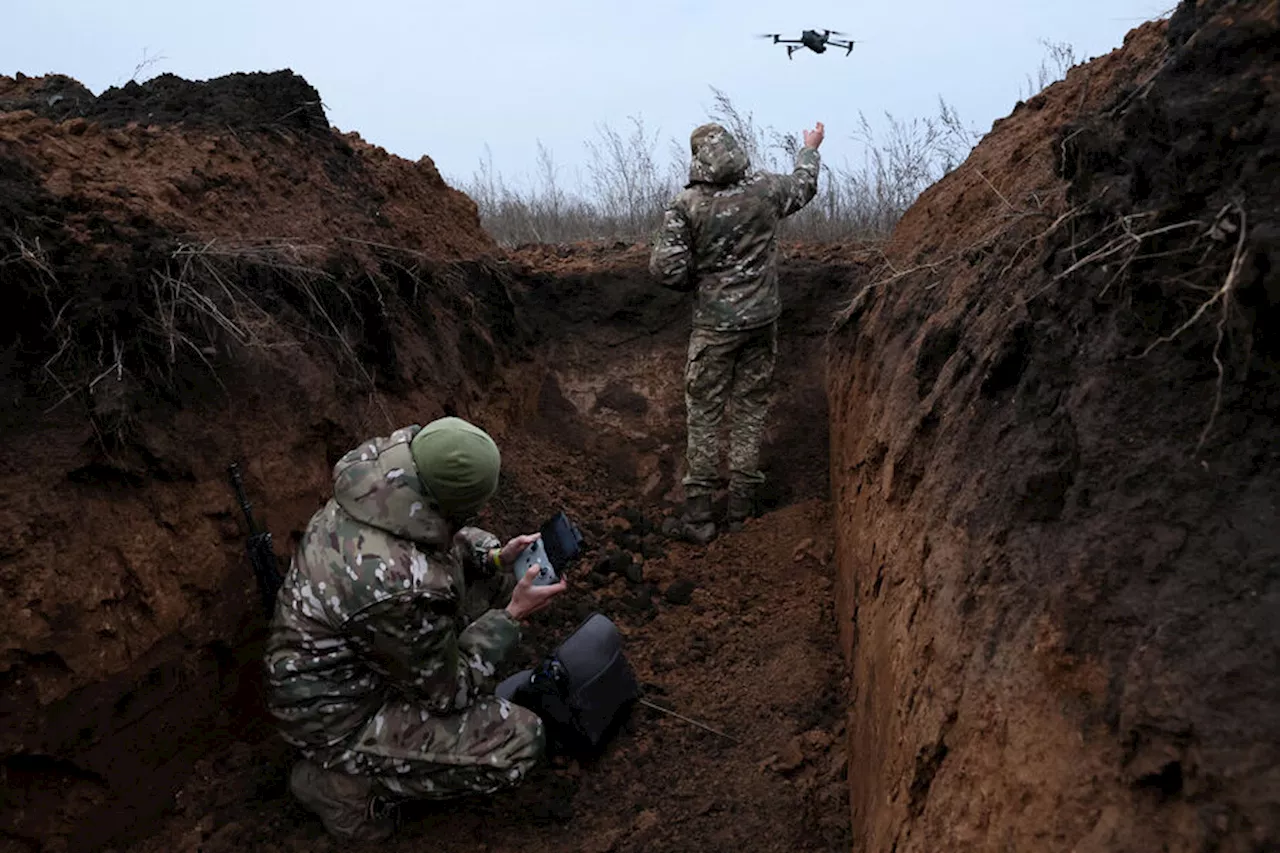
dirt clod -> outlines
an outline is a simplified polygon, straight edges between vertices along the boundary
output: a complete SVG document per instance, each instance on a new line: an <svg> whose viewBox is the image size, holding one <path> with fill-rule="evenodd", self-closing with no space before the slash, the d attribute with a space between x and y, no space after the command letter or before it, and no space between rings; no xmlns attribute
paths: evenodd
<svg viewBox="0 0 1280 853"><path fill-rule="evenodd" d="M682 579L674 582L668 586L664 594L664 598L668 603L676 605L687 605L692 601L693 593L696 588L696 583L688 579Z"/></svg>

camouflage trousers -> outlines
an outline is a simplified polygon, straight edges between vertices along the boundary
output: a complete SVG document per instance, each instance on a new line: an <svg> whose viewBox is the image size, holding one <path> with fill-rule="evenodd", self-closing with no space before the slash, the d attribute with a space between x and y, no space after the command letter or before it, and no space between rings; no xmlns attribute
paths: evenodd
<svg viewBox="0 0 1280 853"><path fill-rule="evenodd" d="M685 376L687 420L687 472L683 481L687 498L710 494L718 481L720 457L720 433L726 409L730 410L729 450L730 492L749 497L766 478L759 468L759 451L767 420L770 388L777 354L777 321L763 328L741 331L718 331L694 328L690 340Z"/></svg>
<svg viewBox="0 0 1280 853"><path fill-rule="evenodd" d="M412 701L389 701L370 719L363 730L349 742L325 749L306 751L306 756L327 770L373 779L377 791L393 800L444 799L473 794L487 794L518 785L545 753L545 735L542 722L534 713L498 697L479 697L461 713L436 716Z"/></svg>
<svg viewBox="0 0 1280 853"><path fill-rule="evenodd" d="M392 800L443 799L472 794L486 794L518 785L545 753L545 735L542 721L530 711L496 696L477 696L469 707L455 714L435 715L408 698L387 702L366 724L363 730L346 742L322 750L305 750L303 755L327 770L372 778L376 791ZM505 571L482 577L468 578L462 607L468 624L491 607L504 606L515 584L514 574Z"/></svg>

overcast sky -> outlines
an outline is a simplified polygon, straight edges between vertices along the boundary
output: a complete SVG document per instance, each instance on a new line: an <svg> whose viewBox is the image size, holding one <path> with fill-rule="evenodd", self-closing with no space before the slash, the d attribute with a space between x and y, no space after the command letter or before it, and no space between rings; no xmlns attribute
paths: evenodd
<svg viewBox="0 0 1280 853"><path fill-rule="evenodd" d="M1047 55L1041 40L1071 45L1082 60L1119 47L1127 30L1170 11L1176 0L916 0L909 2L730 0L650 0L646 2L422 0L353 3L328 0L5 0L0 73L68 73L97 93L128 80L143 57L159 59L142 71L141 80L165 71L197 80L237 71L293 69L319 90L332 123L411 160L428 153L448 178L470 178L488 144L496 167L510 178L533 172L538 140L551 150L569 178L600 123L622 130L635 115L663 137L683 140L707 114L715 85L763 124L796 132L821 119L828 129L823 154L834 164L859 156L850 137L860 110L879 128L887 111L904 120L936 114L939 95L956 108L964 122L981 132L1010 111ZM800 52L789 62L783 48L753 36L772 31L797 34L804 28L845 30L862 40L851 54Z"/></svg>

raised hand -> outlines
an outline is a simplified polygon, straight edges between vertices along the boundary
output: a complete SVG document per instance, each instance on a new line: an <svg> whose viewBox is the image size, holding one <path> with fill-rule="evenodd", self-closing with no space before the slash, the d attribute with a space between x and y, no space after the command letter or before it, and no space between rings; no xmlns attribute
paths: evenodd
<svg viewBox="0 0 1280 853"><path fill-rule="evenodd" d="M824 126L822 122L817 122L814 130L807 130L803 132L804 144L807 147L818 149L824 140Z"/></svg>

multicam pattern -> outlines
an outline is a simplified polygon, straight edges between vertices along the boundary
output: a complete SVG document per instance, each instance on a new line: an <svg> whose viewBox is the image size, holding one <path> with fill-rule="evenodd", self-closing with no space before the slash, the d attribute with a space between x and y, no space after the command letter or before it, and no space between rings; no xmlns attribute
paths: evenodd
<svg viewBox="0 0 1280 853"><path fill-rule="evenodd" d="M719 464L719 433L726 405L732 410L729 444L730 491L748 498L766 478L759 468L759 449L767 423L770 386L777 354L777 322L759 329L744 331L718 331L694 328L690 340L685 378L686 403L688 419L687 454L688 469L684 481L686 496L690 498L711 493L717 483Z"/></svg>
<svg viewBox="0 0 1280 853"><path fill-rule="evenodd" d="M775 320L781 311L776 272L778 222L803 208L816 194L820 162L817 150L805 147L797 155L795 169L790 175L748 174L749 160L734 137L716 124L700 126L690 138L693 152L689 184L668 206L650 258L650 270L664 285L680 290L696 290L693 326L722 332L758 328Z"/></svg>
<svg viewBox="0 0 1280 853"><path fill-rule="evenodd" d="M688 427L686 498L709 495L719 478L719 430L727 405L732 409L729 458L731 492L747 499L765 478L759 468L759 450L767 419L769 390L777 352L777 319L782 311L776 275L777 228L782 219L802 209L816 194L820 160L816 148L800 149L791 175L748 174L750 162L736 139L721 126L707 123L691 134L692 159L689 184L669 205L650 258L650 272L669 288L697 291L685 378Z"/></svg>
<svg viewBox="0 0 1280 853"><path fill-rule="evenodd" d="M402 790L445 786L447 778L491 790L494 771L523 773L541 751L542 733L540 721L493 698L496 667L519 640L519 626L501 609L487 609L472 620L469 611L515 585L509 572L496 572L487 555L500 544L496 536L473 527L454 534L419 480L408 447L419 427L414 425L366 442L346 454L334 467L334 497L312 517L280 590L266 653L268 704L285 739L328 768L367 774L394 773ZM483 774L453 772L457 767L486 766Z"/></svg>
<svg viewBox="0 0 1280 853"><path fill-rule="evenodd" d="M541 720L534 713L500 698L479 699L461 713L435 718L421 706L410 702L391 701L374 715L350 745L318 751L312 758L326 768L347 774L376 777L378 792L396 799L445 799L463 794L489 793L518 784L542 756L545 746L545 734Z"/></svg>

